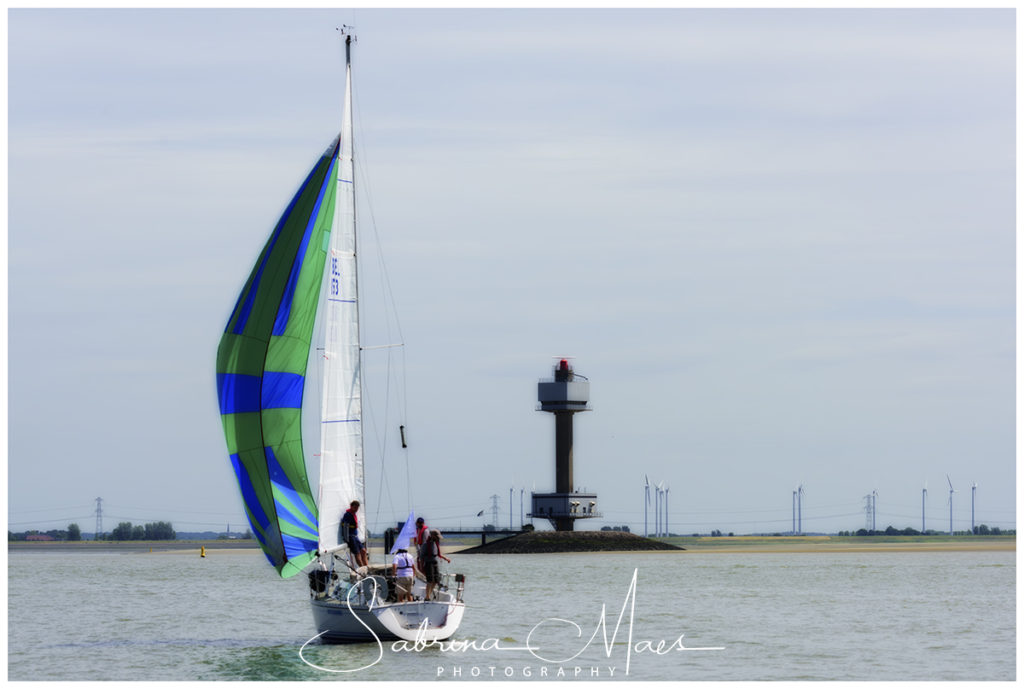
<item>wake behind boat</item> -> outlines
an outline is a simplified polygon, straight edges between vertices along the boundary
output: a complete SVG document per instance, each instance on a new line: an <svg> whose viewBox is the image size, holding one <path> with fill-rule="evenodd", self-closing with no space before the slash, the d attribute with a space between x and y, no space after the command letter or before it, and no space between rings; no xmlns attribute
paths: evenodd
<svg viewBox="0 0 1024 689"><path fill-rule="evenodd" d="M271 564L284 579L308 570L313 617L323 642L355 642L379 639L440 640L450 638L462 621L464 577L455 575L454 592L445 577L428 595L425 581L418 577L412 589L413 601L400 602L390 565L359 566L341 531L345 509L354 498L360 503L356 516L359 541L366 544L362 387L362 346L359 327L358 273L352 113L351 33L345 30L345 99L341 134L321 156L275 227L240 294L217 350L217 381L221 415L230 456L252 531ZM320 378L320 469L316 500L309 482L302 433L303 398L308 385L307 364L318 325L323 333ZM396 547L408 547L409 534L403 529Z"/></svg>

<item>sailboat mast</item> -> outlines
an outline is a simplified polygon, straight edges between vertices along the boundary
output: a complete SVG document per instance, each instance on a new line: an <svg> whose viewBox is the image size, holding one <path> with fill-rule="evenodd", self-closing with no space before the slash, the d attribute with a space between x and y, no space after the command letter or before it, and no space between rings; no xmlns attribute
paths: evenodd
<svg viewBox="0 0 1024 689"><path fill-rule="evenodd" d="M366 541L365 500L361 393L362 385L356 255L351 69L351 34L344 31L346 54L343 121L338 150L335 210L327 256L323 317L324 324L323 399L321 407L321 457L319 519L319 551L326 552L343 545L340 533L340 521L351 500L359 500L361 505L358 515L360 539Z"/></svg>
<svg viewBox="0 0 1024 689"><path fill-rule="evenodd" d="M358 229L357 210L355 198L355 167L351 54L351 46L353 42L353 34L348 32L345 39L346 65L345 105L343 128L344 140L348 147L349 188L351 195L351 218L353 261L352 265L354 290L359 293L359 272ZM369 532L365 517L367 513L364 467L364 437L363 414L360 413L358 422L360 441L358 451L359 460L357 464L358 488L361 506L360 525L361 537L365 544L369 542ZM357 297L356 302L356 312L357 328L355 345L358 359L357 370L360 392L363 387L362 343L361 334L358 324L362 322L362 305Z"/></svg>

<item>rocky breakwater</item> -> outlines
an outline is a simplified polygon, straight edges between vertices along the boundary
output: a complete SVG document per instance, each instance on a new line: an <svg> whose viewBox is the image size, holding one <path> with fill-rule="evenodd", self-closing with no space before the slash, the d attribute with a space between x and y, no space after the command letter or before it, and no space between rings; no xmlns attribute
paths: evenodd
<svg viewBox="0 0 1024 689"><path fill-rule="evenodd" d="M627 551L660 551L671 550L680 551L686 549L626 532L608 531L533 531L490 542L484 545L462 550L458 554L517 554L540 553Z"/></svg>

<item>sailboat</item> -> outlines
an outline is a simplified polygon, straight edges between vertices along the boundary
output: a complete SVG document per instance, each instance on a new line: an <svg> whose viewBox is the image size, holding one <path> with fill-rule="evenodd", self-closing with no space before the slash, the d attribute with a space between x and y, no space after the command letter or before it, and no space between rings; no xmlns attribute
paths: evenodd
<svg viewBox="0 0 1024 689"><path fill-rule="evenodd" d="M345 87L342 131L320 157L279 219L244 285L224 331L217 353L217 384L221 416L230 457L252 531L266 557L283 579L307 572L314 621L321 641L335 643L397 639L430 641L451 638L463 618L465 577L456 574L454 583L446 576L428 601L423 580L416 578L412 602L398 602L390 565L358 566L341 533L342 516L353 499L361 503L356 515L360 541L367 543L363 454L362 362L356 228L352 110L352 32L344 27ZM310 486L302 430L303 402L307 388L317 388L306 373L312 347L320 356L320 461L318 486ZM322 343L313 341L316 332L322 332Z"/></svg>

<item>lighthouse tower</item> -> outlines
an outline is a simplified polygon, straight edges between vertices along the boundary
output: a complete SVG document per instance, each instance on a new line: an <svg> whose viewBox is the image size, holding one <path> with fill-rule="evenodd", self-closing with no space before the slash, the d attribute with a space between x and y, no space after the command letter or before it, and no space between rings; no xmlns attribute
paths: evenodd
<svg viewBox="0 0 1024 689"><path fill-rule="evenodd" d="M532 512L530 516L548 519L557 531L573 531L575 519L598 517L596 494L576 492L573 473L573 415L578 412L588 411L589 381L584 377L575 373L567 359L560 359L554 370L552 379L540 381L538 385L538 410L552 413L555 417L555 493L531 493Z"/></svg>

